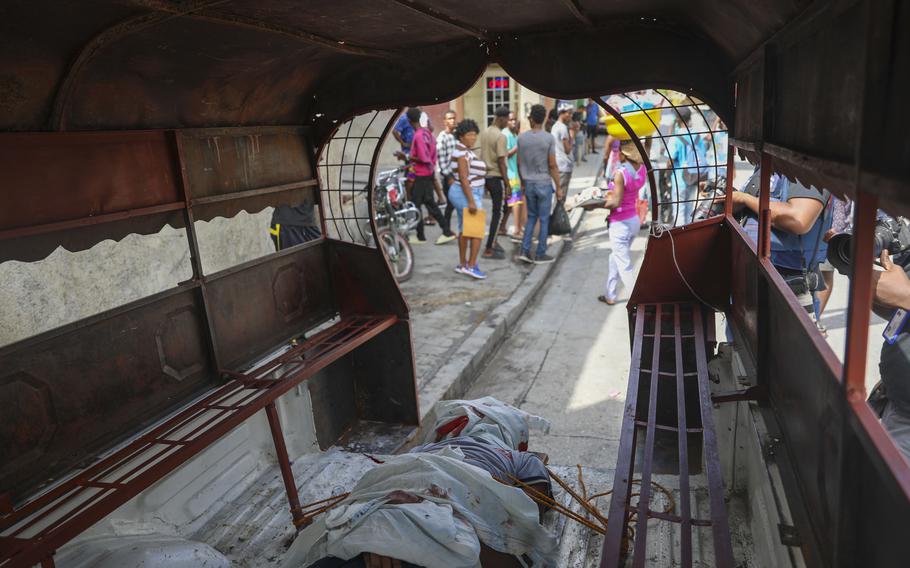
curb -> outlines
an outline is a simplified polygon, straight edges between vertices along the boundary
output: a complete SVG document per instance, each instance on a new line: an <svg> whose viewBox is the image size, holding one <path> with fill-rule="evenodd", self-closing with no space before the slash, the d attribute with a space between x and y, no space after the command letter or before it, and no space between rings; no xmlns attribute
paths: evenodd
<svg viewBox="0 0 910 568"><path fill-rule="evenodd" d="M478 373L490 360L553 271L569 241L564 238L552 246L556 262L535 266L509 299L495 308L483 322L471 332L451 357L418 391L419 409L422 424L432 424L432 417L437 403L441 400L460 398L471 386ZM569 236L574 236L584 214L580 207L569 212L572 230ZM415 433L414 439L419 438L419 433Z"/></svg>

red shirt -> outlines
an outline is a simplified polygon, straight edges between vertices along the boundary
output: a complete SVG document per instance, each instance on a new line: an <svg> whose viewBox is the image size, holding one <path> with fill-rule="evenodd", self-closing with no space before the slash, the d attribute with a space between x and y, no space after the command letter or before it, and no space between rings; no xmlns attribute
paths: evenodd
<svg viewBox="0 0 910 568"><path fill-rule="evenodd" d="M412 144L411 149L410 159L414 166L414 174L417 176L434 176L437 159L436 143L432 135L428 129L420 127L416 130Z"/></svg>

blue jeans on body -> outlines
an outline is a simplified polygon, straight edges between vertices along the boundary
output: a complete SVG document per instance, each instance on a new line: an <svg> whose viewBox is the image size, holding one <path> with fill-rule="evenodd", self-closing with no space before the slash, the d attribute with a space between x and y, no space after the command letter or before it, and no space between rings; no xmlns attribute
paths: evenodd
<svg viewBox="0 0 910 568"><path fill-rule="evenodd" d="M540 226L536 256L541 257L546 253L549 222L550 218L553 192L553 186L551 182L526 182L525 189L527 212L527 221L522 243L522 254L529 254L532 242L535 225L539 219Z"/></svg>
<svg viewBox="0 0 910 568"><path fill-rule="evenodd" d="M460 236L463 231L463 223L464 209L468 208L469 202L461 186L458 182L453 182L448 191L448 201L453 207L457 215L458 223L458 228L457 232ZM483 197L484 187L472 187L471 189L475 204L478 209L483 209Z"/></svg>

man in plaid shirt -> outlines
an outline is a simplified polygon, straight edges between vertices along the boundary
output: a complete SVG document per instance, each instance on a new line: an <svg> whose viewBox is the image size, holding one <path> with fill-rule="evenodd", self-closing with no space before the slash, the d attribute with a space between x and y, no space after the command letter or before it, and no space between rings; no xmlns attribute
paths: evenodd
<svg viewBox="0 0 910 568"><path fill-rule="evenodd" d="M446 200L446 206L444 215L446 226L451 226L451 219L454 208L448 198L448 191L449 187L454 180L453 165L451 159L451 155L455 148L456 142L454 135L452 133L456 124L456 113L452 110L448 110L444 116L444 128L437 137L436 142L436 146L438 159L437 161L441 183Z"/></svg>

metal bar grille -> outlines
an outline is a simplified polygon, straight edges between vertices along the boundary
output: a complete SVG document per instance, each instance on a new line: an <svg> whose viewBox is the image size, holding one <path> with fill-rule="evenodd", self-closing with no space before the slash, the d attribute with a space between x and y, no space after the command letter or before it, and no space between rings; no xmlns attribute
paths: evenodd
<svg viewBox="0 0 910 568"><path fill-rule="evenodd" d="M352 243L375 247L375 242L372 215L372 187L375 182L374 166L386 136L400 113L395 110L373 111L359 115L340 125L328 143L323 146L317 161L318 178L320 183L322 220L328 237Z"/></svg>
<svg viewBox="0 0 910 568"><path fill-rule="evenodd" d="M628 556L632 566L643 567L647 564L648 521L652 519L679 524L678 556L681 567L694 566L692 536L694 527L710 528L712 532L714 556L712 566L732 567L733 558L713 415L713 410L708 383L705 323L701 308L691 303L640 304L635 307L632 359L610 510L610 518L601 559L601 568L624 566ZM659 431L677 438L679 488L678 511L656 511L651 509L651 482L654 469L655 441ZM698 437L702 439L704 464L709 494L710 519L697 518L693 513L689 453L691 440ZM658 402L667 398L664 390L672 387L676 393L674 424L659 423L662 414ZM641 454L640 494L636 504L631 504L636 452ZM686 410L687 395L697 395L700 423L688 423L695 418ZM637 515L633 542L626 541L633 515ZM644 429L644 448L637 448L638 429ZM639 398L647 395L646 414L639 411ZM649 369L641 365L644 358L650 358ZM640 385L641 380L649 380L647 385Z"/></svg>
<svg viewBox="0 0 910 568"><path fill-rule="evenodd" d="M262 365L241 373L224 371L231 379L224 385L86 470L19 508L0 517L0 537L4 544L0 564L3 568L31 566L52 554L57 548L168 474L306 379L397 323L397 316L351 316L320 332Z"/></svg>
<svg viewBox="0 0 910 568"><path fill-rule="evenodd" d="M710 181L727 174L727 159L722 155L727 147L726 136L727 130L721 121L716 125L710 123L707 113L714 112L707 105L682 93L658 90L621 93L601 102L603 107L624 108L614 113L624 119L631 119L635 116L642 117L653 130L653 134L638 135L630 131L633 139L648 150L655 139L660 145L660 155L670 158L670 141L677 138L692 146L695 165L682 165L674 163L667 167L652 167L647 155L643 154L652 186L651 197L652 212L656 220L674 226L690 223L695 220L696 204L700 201L698 188L693 193L690 187L680 183L680 173L693 170ZM674 132L675 124L668 133L661 132L661 121L655 121L648 112L669 111L683 123L680 132ZM694 148L700 138L706 140L705 157L701 158ZM688 120L683 119L680 109L688 109L691 114ZM692 120L697 116L701 117L704 127ZM689 204L693 204L691 213L682 214ZM653 173L662 174L655 183ZM656 101L656 106L647 106L651 100ZM674 99L688 102L675 103ZM624 124L627 131L631 130Z"/></svg>

